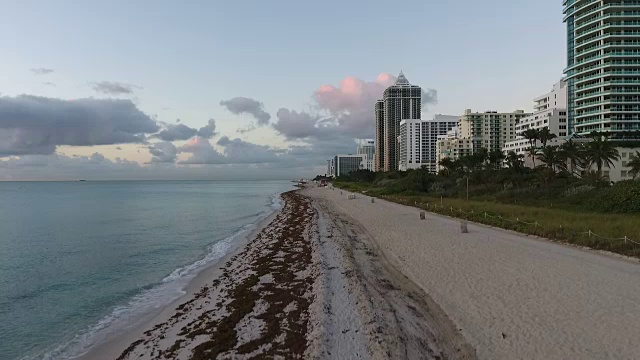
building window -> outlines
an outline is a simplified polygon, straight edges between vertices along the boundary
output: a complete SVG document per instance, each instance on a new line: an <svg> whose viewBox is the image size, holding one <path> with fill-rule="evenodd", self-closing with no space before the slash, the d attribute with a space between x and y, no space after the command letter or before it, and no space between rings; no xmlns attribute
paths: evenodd
<svg viewBox="0 0 640 360"><path fill-rule="evenodd" d="M627 177L628 173L629 172L624 170L622 171L621 172L621 177Z"/></svg>

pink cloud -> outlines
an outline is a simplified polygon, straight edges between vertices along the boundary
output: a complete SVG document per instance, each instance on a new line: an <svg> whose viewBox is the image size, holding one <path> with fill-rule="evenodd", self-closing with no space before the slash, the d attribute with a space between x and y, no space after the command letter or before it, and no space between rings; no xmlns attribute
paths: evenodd
<svg viewBox="0 0 640 360"><path fill-rule="evenodd" d="M321 109L333 114L357 113L366 110L372 110L377 99L381 98L383 93L386 88L395 82L396 78L392 75L387 73L382 73L377 76L376 81L370 82L364 81L353 76L346 76L340 83L339 88L332 85L321 85L314 93L314 98Z"/></svg>

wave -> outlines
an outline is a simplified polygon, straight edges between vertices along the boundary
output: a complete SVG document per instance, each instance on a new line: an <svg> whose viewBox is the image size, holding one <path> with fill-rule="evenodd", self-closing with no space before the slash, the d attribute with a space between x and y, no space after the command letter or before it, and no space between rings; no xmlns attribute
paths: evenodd
<svg viewBox="0 0 640 360"><path fill-rule="evenodd" d="M90 349L111 339L115 335L131 329L137 325L148 316L157 313L163 308L180 297L186 294L185 288L201 271L217 262L240 245L236 240L246 235L253 230L266 218L282 207L282 201L279 193L275 193L269 197L267 208L253 217L254 220L240 228L234 234L211 245L205 257L190 264L176 269L157 284L153 285L131 298L126 305L118 306L109 314L96 323L76 335L69 341L42 355L30 355L22 358L22 360L28 360L40 358L45 360L62 359L74 359L87 353Z"/></svg>

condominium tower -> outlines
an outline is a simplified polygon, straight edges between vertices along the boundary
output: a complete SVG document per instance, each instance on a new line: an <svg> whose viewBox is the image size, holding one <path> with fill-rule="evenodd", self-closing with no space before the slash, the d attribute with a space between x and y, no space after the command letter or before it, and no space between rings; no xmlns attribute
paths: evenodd
<svg viewBox="0 0 640 360"><path fill-rule="evenodd" d="M444 136L455 127L458 125L459 116L441 115L439 114L434 116L434 120L402 120L400 124L399 146L400 150L399 163L399 170L404 171L411 169L418 169L424 167L431 172L437 172L437 163L436 146L439 136Z"/></svg>
<svg viewBox="0 0 640 360"><path fill-rule="evenodd" d="M380 125L378 120L380 101L376 102L376 138L378 141L378 146L382 151L378 151L378 158L376 168L382 171L393 171L398 169L399 150L397 143L399 132L400 122L405 119L420 119L421 113L421 101L422 89L418 86L410 84L410 83L401 71L395 83L384 91L382 102L382 110L383 120Z"/></svg>
<svg viewBox="0 0 640 360"><path fill-rule="evenodd" d="M375 112L376 130L374 167L374 171L384 171L384 147L385 143L384 138L384 100L377 100L375 106Z"/></svg>
<svg viewBox="0 0 640 360"><path fill-rule="evenodd" d="M600 0L564 0L564 21L567 25L567 67L565 71L568 84L568 124L570 133L587 134L593 131L604 131L614 133L640 129L640 1Z"/></svg>
<svg viewBox="0 0 640 360"><path fill-rule="evenodd" d="M375 149L376 151L375 144L375 140L365 140L365 142L358 146L356 153L359 155L366 155L367 157L365 168L367 170L374 171L374 167Z"/></svg>
<svg viewBox="0 0 640 360"><path fill-rule="evenodd" d="M460 134L461 138L471 139L473 152L475 152L482 148L492 151L501 151L506 143L515 139L517 135L515 129L521 118L531 115L530 113L526 113L522 110L517 110L510 113L499 113L496 111L488 111L481 113L472 111L468 108L459 120Z"/></svg>

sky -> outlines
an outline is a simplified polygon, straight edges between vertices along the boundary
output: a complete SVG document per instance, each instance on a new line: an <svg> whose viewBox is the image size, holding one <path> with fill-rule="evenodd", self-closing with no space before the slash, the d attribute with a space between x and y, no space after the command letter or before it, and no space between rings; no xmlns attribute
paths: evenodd
<svg viewBox="0 0 640 360"><path fill-rule="evenodd" d="M196 180L283 179L307 177L326 173L326 160L338 153L354 153L358 139L372 138L375 132L373 105L402 69L409 81L425 89L422 118L430 118L435 114L460 115L468 108L474 111L532 109L532 99L549 91L566 65L566 37L560 0L406 0L397 4L390 1L303 1L285 0L263 1L150 1L0 0L3 11L0 33L0 180L69 180L192 179Z"/></svg>

